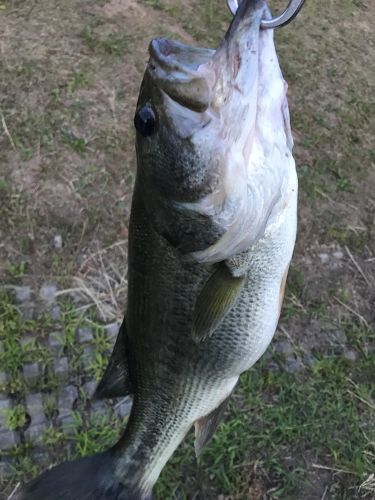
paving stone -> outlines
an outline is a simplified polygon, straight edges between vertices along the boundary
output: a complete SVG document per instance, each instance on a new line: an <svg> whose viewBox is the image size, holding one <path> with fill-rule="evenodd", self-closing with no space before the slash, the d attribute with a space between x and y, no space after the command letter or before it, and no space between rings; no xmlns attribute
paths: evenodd
<svg viewBox="0 0 375 500"><path fill-rule="evenodd" d="M303 357L303 362L305 366L310 367L314 366L314 365L316 362L316 358L310 353L305 353Z"/></svg>
<svg viewBox="0 0 375 500"><path fill-rule="evenodd" d="M32 290L30 286L15 286L14 289L16 302L21 303L30 301L32 296Z"/></svg>
<svg viewBox="0 0 375 500"><path fill-rule="evenodd" d="M30 383L34 382L40 378L41 374L41 367L39 363L32 363L30 364L25 364L23 367L23 375L26 381Z"/></svg>
<svg viewBox="0 0 375 500"><path fill-rule="evenodd" d="M96 388L98 384L94 381L88 381L90 382L86 382L83 386L83 390L87 398L90 399L92 398L95 392Z"/></svg>
<svg viewBox="0 0 375 500"><path fill-rule="evenodd" d="M21 312L22 317L24 321L29 321L37 318L37 311L36 304L33 302L25 302L20 305L19 308Z"/></svg>
<svg viewBox="0 0 375 500"><path fill-rule="evenodd" d="M57 423L61 426L66 434L71 434L73 433L74 425L74 416L72 411L62 411L59 415L57 419Z"/></svg>
<svg viewBox="0 0 375 500"><path fill-rule="evenodd" d="M51 456L49 450L40 448L36 448L38 449L33 450L31 454L32 459L37 465L41 465L50 463L51 459Z"/></svg>
<svg viewBox="0 0 375 500"><path fill-rule="evenodd" d="M319 256L320 260L322 264L327 264L329 261L329 254L325 253L320 253Z"/></svg>
<svg viewBox="0 0 375 500"><path fill-rule="evenodd" d="M123 418L127 417L130 413L132 406L132 399L130 398L125 398L125 399L116 404L114 408L115 413L119 418Z"/></svg>
<svg viewBox="0 0 375 500"><path fill-rule="evenodd" d="M72 385L68 385L59 390L58 396L58 405L59 413L64 413L64 411L68 411L72 410L74 403L78 397L78 391L76 387Z"/></svg>
<svg viewBox="0 0 375 500"><path fill-rule="evenodd" d="M53 244L54 248L59 249L61 249L63 245L63 243L62 236L60 234L56 234L53 239Z"/></svg>
<svg viewBox="0 0 375 500"><path fill-rule="evenodd" d="M95 401L91 403L91 412L96 414L103 415L110 413L108 412L110 411L108 406L102 401Z"/></svg>
<svg viewBox="0 0 375 500"><path fill-rule="evenodd" d="M62 379L65 379L69 374L69 365L68 358L66 357L61 357L63 358L56 359L54 362L54 371L55 375Z"/></svg>
<svg viewBox="0 0 375 500"><path fill-rule="evenodd" d="M49 313L52 320L58 322L56 321L60 321L61 317L61 309L59 305L54 305Z"/></svg>
<svg viewBox="0 0 375 500"><path fill-rule="evenodd" d="M105 330L107 334L108 337L113 339L114 340L117 336L120 328L120 324L116 322L105 326Z"/></svg>
<svg viewBox="0 0 375 500"><path fill-rule="evenodd" d="M334 258L340 260L344 258L344 253L342 251L338 250L339 251L336 251L332 254Z"/></svg>
<svg viewBox="0 0 375 500"><path fill-rule="evenodd" d="M51 333L50 333L48 337L48 344L51 350L59 350L63 348L64 342L63 336L61 331L55 331Z"/></svg>
<svg viewBox="0 0 375 500"><path fill-rule="evenodd" d="M57 290L57 286L53 284L44 284L41 288L39 294L39 296L41 300L45 305L50 306L55 302Z"/></svg>
<svg viewBox="0 0 375 500"><path fill-rule="evenodd" d="M8 377L6 372L0 372L0 386L4 386L6 384Z"/></svg>
<svg viewBox="0 0 375 500"><path fill-rule="evenodd" d="M6 415L8 411L12 409L12 402L9 398L4 400L0 400L0 432L5 429L4 428L6 423Z"/></svg>
<svg viewBox="0 0 375 500"><path fill-rule="evenodd" d="M93 332L91 328L85 327L81 327L83 328L78 328L77 335L78 335L78 339L80 343L84 343L91 342L93 339Z"/></svg>
<svg viewBox="0 0 375 500"><path fill-rule="evenodd" d="M19 340L20 345L23 347L30 345L30 346L35 344L35 338L33 335L29 334L25 335Z"/></svg>
<svg viewBox="0 0 375 500"><path fill-rule="evenodd" d="M43 397L41 393L36 393L34 394L30 394L26 396L25 400L25 404L27 409L27 413L28 413L31 419L31 425L42 424L46 422L46 419L44 411L43 402Z"/></svg>
<svg viewBox="0 0 375 500"><path fill-rule="evenodd" d="M82 363L85 368L89 367L90 364L95 360L96 354L92 346L86 346L83 351L83 353L81 359Z"/></svg>
<svg viewBox="0 0 375 500"><path fill-rule="evenodd" d="M1 462L0 463L0 483L2 478L6 479L7 478L13 475L16 469L16 460L12 457L3 457Z"/></svg>
<svg viewBox="0 0 375 500"><path fill-rule="evenodd" d="M289 341L285 341L284 340L282 341L276 342L274 345L275 351L280 354L281 354L286 357L289 356L293 355L293 348Z"/></svg>
<svg viewBox="0 0 375 500"><path fill-rule="evenodd" d="M24 436L26 440L33 443L34 444L43 444L43 440L45 433L46 430L48 426L47 422L38 424L32 425L30 425L24 432Z"/></svg>
<svg viewBox="0 0 375 500"><path fill-rule="evenodd" d="M292 360L287 362L285 365L285 370L290 373L296 373L301 371L305 368L301 361L297 359L296 360Z"/></svg>
<svg viewBox="0 0 375 500"><path fill-rule="evenodd" d="M6 430L4 431L0 431L0 450L7 450L15 446L20 443L20 438L19 434L14 431Z"/></svg>
<svg viewBox="0 0 375 500"><path fill-rule="evenodd" d="M330 333L329 338L331 343L336 344L345 345L347 342L347 338L345 333L341 330L337 330L335 331Z"/></svg>
<svg viewBox="0 0 375 500"><path fill-rule="evenodd" d="M358 360L359 356L358 352L352 349L348 349L344 351L343 355L345 359L352 362L356 362Z"/></svg>

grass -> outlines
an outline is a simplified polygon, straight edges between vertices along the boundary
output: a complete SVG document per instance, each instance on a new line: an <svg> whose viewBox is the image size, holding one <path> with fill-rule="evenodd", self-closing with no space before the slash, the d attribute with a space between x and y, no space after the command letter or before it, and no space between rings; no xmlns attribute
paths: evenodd
<svg viewBox="0 0 375 500"><path fill-rule="evenodd" d="M257 467L267 472L260 482L262 490L272 490L272 498L297 498L301 489L308 488L314 478L314 467L322 467L326 471L341 471L333 477L338 498L353 498L348 494L369 478L374 467L375 417L373 400L375 396L372 378L375 368L375 357L364 348L375 339L375 333L351 322L342 324L350 345L362 352L359 360L354 364L340 357L317 352L315 364L298 376L285 371L282 358L273 349L271 357L262 361L253 369L241 377L241 382L226 418L197 464L194 457L192 436L182 445L164 471L156 489L156 498L190 498L191 491L204 491L207 498L217 498L218 494L229 495L236 491L239 498L248 498L249 478ZM20 430L26 425L25 408L21 402L27 389L18 373L26 360L49 363L49 352L40 344L52 326L44 316L33 322L23 321L10 295L2 294L0 302L0 337L4 350L0 355L0 363L11 377L6 390L16 395L19 403L5 415L7 428ZM53 399L46 399L45 409L52 421L44 436L44 443L51 452L58 445L70 459L98 452L114 443L125 424L110 414L94 414L88 419L77 410L68 437L63 430L52 425L55 409ZM62 306L63 351L69 356L74 376L79 378L82 347L76 342L77 327L90 326L93 330L94 361L87 368L97 381L105 366L110 345L102 327L78 313L73 303L67 301ZM26 443L11 451L18 461L17 478L32 475L40 469L29 461L30 447ZM295 269L292 273L290 292L299 293L304 281ZM53 394L57 383L52 377L43 382L43 392ZM25 333L35 333L31 342L19 342Z"/></svg>
<svg viewBox="0 0 375 500"><path fill-rule="evenodd" d="M323 358L296 380L295 375L287 373L281 369L275 372L270 371L267 363L261 362L257 367L241 377L241 383L227 418L200 459L199 468L201 475L200 480L210 485L206 498L215 498L214 494L230 495L234 492L240 492L239 498L245 499L248 486L248 477L257 461L267 470L266 489L272 489L273 498L299 498L299 494L309 483L314 472L313 464L342 472L336 477L338 498L351 498L350 488L360 485L372 473L374 466L374 413L369 408L374 397L374 388L371 382L371 375L375 368L375 356L370 359L363 358L356 366L335 357ZM166 468L157 487L157 498L189 498L186 475L195 475L193 451L183 446ZM199 492L202 486L198 481L193 486ZM311 464L306 468L306 459ZM174 491L176 483L181 485Z"/></svg>

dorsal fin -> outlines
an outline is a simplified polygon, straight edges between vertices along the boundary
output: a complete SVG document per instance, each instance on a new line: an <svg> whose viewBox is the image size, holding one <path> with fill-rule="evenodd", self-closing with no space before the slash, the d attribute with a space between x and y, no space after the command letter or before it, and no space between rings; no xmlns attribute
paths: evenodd
<svg viewBox="0 0 375 500"><path fill-rule="evenodd" d="M110 359L108 365L95 393L95 397L99 399L121 397L132 394L132 388L129 375L127 340L126 321L125 318L122 324Z"/></svg>

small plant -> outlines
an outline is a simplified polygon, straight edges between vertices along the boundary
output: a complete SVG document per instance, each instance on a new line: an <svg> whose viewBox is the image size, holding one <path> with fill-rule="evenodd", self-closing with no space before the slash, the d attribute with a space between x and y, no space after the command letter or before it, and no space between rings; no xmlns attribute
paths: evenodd
<svg viewBox="0 0 375 500"><path fill-rule="evenodd" d="M87 143L85 139L81 137L76 136L73 132L66 130L62 130L62 137L64 142L71 147L72 150L82 155L86 152Z"/></svg>
<svg viewBox="0 0 375 500"><path fill-rule="evenodd" d="M5 421L5 425L7 429L14 431L22 429L26 425L27 417L25 409L23 405L18 405L13 408L4 410Z"/></svg>
<svg viewBox="0 0 375 500"><path fill-rule="evenodd" d="M99 382L108 363L108 358L99 352L96 352L95 357L95 359L89 363L88 368L88 369L93 376L95 381Z"/></svg>
<svg viewBox="0 0 375 500"><path fill-rule="evenodd" d="M26 262L22 261L18 263L14 263L14 264L8 260L5 263L5 269L13 278L17 279L21 278L25 275L26 267Z"/></svg>

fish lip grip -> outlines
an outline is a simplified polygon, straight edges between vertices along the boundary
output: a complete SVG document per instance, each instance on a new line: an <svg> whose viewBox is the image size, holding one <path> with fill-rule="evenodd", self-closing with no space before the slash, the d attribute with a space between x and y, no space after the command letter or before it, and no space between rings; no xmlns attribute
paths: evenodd
<svg viewBox="0 0 375 500"><path fill-rule="evenodd" d="M263 19L261 23L261 29L272 29L279 28L285 26L291 22L298 14L302 8L304 4L305 0L290 0L286 9L282 14L274 18L270 19ZM239 6L240 0L227 0L227 4L230 11L234 15L235 15Z"/></svg>

